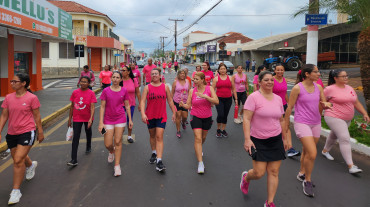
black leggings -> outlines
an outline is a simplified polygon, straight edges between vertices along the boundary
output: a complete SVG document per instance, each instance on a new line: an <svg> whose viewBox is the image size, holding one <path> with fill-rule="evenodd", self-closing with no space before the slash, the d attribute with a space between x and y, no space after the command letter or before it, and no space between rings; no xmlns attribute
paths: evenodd
<svg viewBox="0 0 370 207"><path fill-rule="evenodd" d="M77 160L77 154L80 138L81 131L83 124L85 125L85 129L87 142L86 145L86 149L91 149L92 130L90 126L90 128L86 128L88 127L88 122L73 122L73 131L72 150L72 158L73 160Z"/></svg>
<svg viewBox="0 0 370 207"><path fill-rule="evenodd" d="M219 103L216 107L218 115L217 116L217 123L227 124L227 119L232 103L232 97L227 98L223 98L219 97Z"/></svg>

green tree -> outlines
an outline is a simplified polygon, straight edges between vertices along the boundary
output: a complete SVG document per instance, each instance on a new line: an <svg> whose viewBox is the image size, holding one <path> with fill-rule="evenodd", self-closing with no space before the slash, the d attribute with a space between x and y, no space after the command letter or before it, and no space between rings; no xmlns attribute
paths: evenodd
<svg viewBox="0 0 370 207"><path fill-rule="evenodd" d="M368 113L370 113L370 0L317 0L315 1L311 1L307 4L298 9L293 15L294 17L306 14L308 11L317 10L327 13L335 11L349 15L349 23L361 22L362 28L358 38L357 48L360 62L361 80Z"/></svg>

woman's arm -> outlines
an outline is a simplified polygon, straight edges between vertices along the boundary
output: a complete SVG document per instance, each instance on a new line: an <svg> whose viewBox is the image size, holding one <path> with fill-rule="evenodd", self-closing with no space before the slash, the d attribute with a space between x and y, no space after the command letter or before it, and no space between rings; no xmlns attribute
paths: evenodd
<svg viewBox="0 0 370 207"><path fill-rule="evenodd" d="M165 88L167 97L167 101L173 113L172 117L172 121L175 122L176 118L176 108L173 102L173 100L168 86L166 84Z"/></svg>
<svg viewBox="0 0 370 207"><path fill-rule="evenodd" d="M175 93L176 87L176 81L178 80L175 79L172 85L172 87L171 94L173 98Z"/></svg>
<svg viewBox="0 0 370 207"><path fill-rule="evenodd" d="M138 82L140 88L141 85L141 73L139 71L138 76Z"/></svg>
<svg viewBox="0 0 370 207"><path fill-rule="evenodd" d="M100 114L99 114L100 116L99 121L99 125L98 129L100 133L104 127L104 123L103 122L105 110L106 100L101 100Z"/></svg>
<svg viewBox="0 0 370 207"><path fill-rule="evenodd" d="M1 140L1 133L7 121L9 116L9 112L7 108L3 108L0 118L0 142Z"/></svg>
<svg viewBox="0 0 370 207"><path fill-rule="evenodd" d="M319 107L320 112L320 116L322 114L322 110L324 109L328 109L332 107L334 105L331 103L326 101L326 98L324 94L323 89L321 86L322 85L317 85L318 89L319 87L320 93L320 103L321 107Z"/></svg>
<svg viewBox="0 0 370 207"><path fill-rule="evenodd" d="M249 86L248 77L246 74L245 84L247 92L246 92L248 96L249 94Z"/></svg>
<svg viewBox="0 0 370 207"><path fill-rule="evenodd" d="M244 109L243 116L243 129L245 141L244 144L244 148L251 156L251 148L254 147L255 149L255 146L253 142L251 141L250 134L251 124L251 120L253 116L254 112L246 109Z"/></svg>
<svg viewBox="0 0 370 207"><path fill-rule="evenodd" d="M72 127L72 123L73 111L74 104L72 101L71 104L69 112L68 127Z"/></svg>
<svg viewBox="0 0 370 207"><path fill-rule="evenodd" d="M148 86L145 86L142 94L140 104L140 108L142 109L141 112L142 121L146 124L147 122L147 116L146 116L144 108L145 108L145 103L148 92Z"/></svg>
<svg viewBox="0 0 370 207"><path fill-rule="evenodd" d="M138 110L141 111L141 107L140 103L141 99L141 95L140 92L139 87L136 87L135 90L136 96L139 104L138 105Z"/></svg>
<svg viewBox="0 0 370 207"><path fill-rule="evenodd" d="M363 116L364 122L365 120L368 124L370 120L369 117L369 116L367 112L359 100L357 99L355 104L354 105L355 109L360 112Z"/></svg>
<svg viewBox="0 0 370 207"><path fill-rule="evenodd" d="M127 119L128 123L128 128L131 129L132 129L133 125L132 119L131 117L131 113L129 100L125 100L124 103L127 115L129 119L128 121Z"/></svg>
<svg viewBox="0 0 370 207"><path fill-rule="evenodd" d="M193 89L190 89L186 103L183 103L181 100L179 104L181 105L180 106L186 109L190 109L192 105L192 101L191 103L192 99Z"/></svg>
<svg viewBox="0 0 370 207"><path fill-rule="evenodd" d="M280 123L282 131L282 136L284 144L284 147L285 151L291 148L292 147L291 136L287 136L287 131L289 130L285 128L287 127L285 124L284 116L282 115L280 119Z"/></svg>
<svg viewBox="0 0 370 207"><path fill-rule="evenodd" d="M234 83L235 78L234 77L236 76L233 76L232 79L231 84L232 82L232 89L231 90L233 91L231 91L234 97L235 103L235 105L238 105L237 94L235 87L235 81Z"/></svg>
<svg viewBox="0 0 370 207"><path fill-rule="evenodd" d="M219 104L219 100L216 94L214 89L211 87L210 86L211 97L210 97L206 95L205 95L207 100L213 104L217 105ZM203 93L202 95L204 95Z"/></svg>
<svg viewBox="0 0 370 207"><path fill-rule="evenodd" d="M40 144L44 139L44 136L42 126L41 117L40 113L39 108L32 110L33 114L37 129L38 129L38 134L37 138Z"/></svg>
<svg viewBox="0 0 370 207"><path fill-rule="evenodd" d="M211 87L211 89L212 87L214 91L218 90L216 89L216 85L218 81L218 77L220 76L216 76L213 80Z"/></svg>
<svg viewBox="0 0 370 207"><path fill-rule="evenodd" d="M90 111L91 115L90 113L90 118L88 122L88 128L90 128L92 124L94 116L95 110L95 103L91 103L91 107Z"/></svg>
<svg viewBox="0 0 370 207"><path fill-rule="evenodd" d="M293 108L297 100L298 96L300 92L300 90L299 85L295 85L292 90L290 94L289 101L287 109L285 113L285 130L289 129L290 120L290 116Z"/></svg>

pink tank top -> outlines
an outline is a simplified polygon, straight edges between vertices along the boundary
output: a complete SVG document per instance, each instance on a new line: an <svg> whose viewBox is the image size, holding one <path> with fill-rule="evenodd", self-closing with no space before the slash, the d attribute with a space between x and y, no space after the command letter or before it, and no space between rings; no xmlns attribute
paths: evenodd
<svg viewBox="0 0 370 207"><path fill-rule="evenodd" d="M281 97L283 104L284 105L288 104L287 103L285 97L287 93L287 83L284 77L283 76L283 80L280 84L274 77L274 80L273 93Z"/></svg>
<svg viewBox="0 0 370 207"><path fill-rule="evenodd" d="M151 84L148 85L147 104L146 110L145 112L147 116L148 120L154 119L158 119L162 118L162 123L167 121L166 105L166 101L167 97L166 95L165 84L162 83L161 85L156 87Z"/></svg>
<svg viewBox="0 0 370 207"><path fill-rule="evenodd" d="M316 84L314 83L315 88L313 93L308 93L301 82L298 84L300 88L300 92L297 99L295 106L294 121L298 123L300 123L312 125L316 125L321 123L321 116L319 111L320 91Z"/></svg>
<svg viewBox="0 0 370 207"><path fill-rule="evenodd" d="M180 101L183 101L185 103L187 100L189 87L189 83L187 79L185 79L185 84L183 85L178 81L176 81L176 87L173 99L176 103L180 103Z"/></svg>
<svg viewBox="0 0 370 207"><path fill-rule="evenodd" d="M192 100L192 104L191 115L195 116L199 118L205 118L212 117L212 114L211 103L207 100L196 95L197 90L198 92L197 88L195 88L193 89ZM202 93L210 96L211 96L210 87L211 86L205 86L205 91Z"/></svg>
<svg viewBox="0 0 370 207"><path fill-rule="evenodd" d="M246 85L245 87L246 79L246 74L242 74L242 78L240 78L240 77L237 73L235 76L235 86L236 92L245 92L246 90Z"/></svg>
<svg viewBox="0 0 370 207"><path fill-rule="evenodd" d="M228 98L232 96L231 89L232 89L232 85L229 77L227 74L227 78L224 80L222 80L220 76L218 76L218 80L216 86L216 95L219 97L224 98Z"/></svg>

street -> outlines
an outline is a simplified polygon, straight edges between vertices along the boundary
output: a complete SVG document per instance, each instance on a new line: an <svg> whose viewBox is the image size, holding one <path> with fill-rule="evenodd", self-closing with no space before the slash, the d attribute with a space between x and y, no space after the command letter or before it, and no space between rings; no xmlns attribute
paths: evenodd
<svg viewBox="0 0 370 207"><path fill-rule="evenodd" d="M98 100L93 127L93 141L91 154L85 156L85 133L82 132L78 155L79 166L69 167L65 164L70 160L71 142L65 141L68 117L66 113L45 130L46 140L42 143L34 146L29 155L39 163L34 179L23 183L21 189L23 195L21 201L17 206L53 206L57 207L78 206L189 206L262 206L267 197L266 182L266 176L260 180L251 182L248 195L244 196L239 189L240 177L242 171L252 168L252 161L243 148L244 138L242 125L233 123L233 105L228 118L229 122L226 129L229 134L229 138L216 138L216 123L214 123L203 146L205 169L205 175L196 174L197 162L193 148L194 138L190 125L183 131L181 139L176 138L175 124L168 120L164 136L164 150L163 161L167 169L165 173L160 173L155 170L155 166L148 163L151 153L147 127L141 120L140 113L135 109L133 133L135 141L132 145L127 142L127 129L123 138L123 152L121 161L122 177L113 177L113 165L107 162L108 153L104 146L102 135L97 131L99 118L100 100ZM369 188L370 184L370 159L363 155L353 152L354 161L364 172L357 175L350 175L337 146L331 151L334 161L329 161L320 154L324 143L323 137L317 147L318 153L313 174L315 197L311 199L302 193L302 184L296 178L300 166L299 157L286 159L282 163L279 176L280 182L274 203L278 206L300 206L304 207L337 206L370 206ZM0 206L5 206L8 200L12 184L12 161L9 157L0 161ZM293 145L297 150L302 148L292 128L292 136ZM175 72L171 74L166 73L166 82L171 85L175 77ZM49 87L58 88L63 81ZM217 115L215 108L213 108L213 120ZM171 111L167 106L167 115L171 117ZM189 67L190 71L194 69Z"/></svg>

